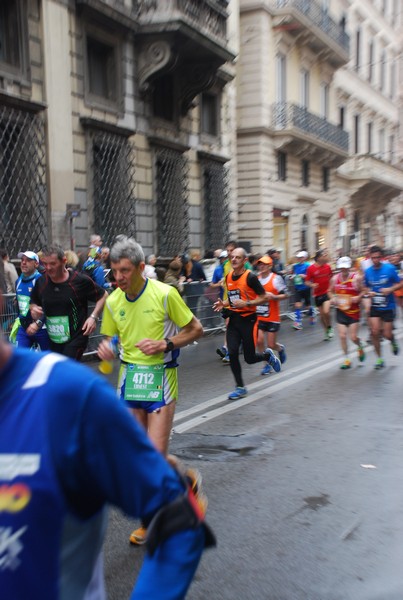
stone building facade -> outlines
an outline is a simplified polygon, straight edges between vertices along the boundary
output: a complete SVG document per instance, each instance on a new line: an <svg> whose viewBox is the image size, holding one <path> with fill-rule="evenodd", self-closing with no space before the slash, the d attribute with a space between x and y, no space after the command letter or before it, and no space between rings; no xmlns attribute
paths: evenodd
<svg viewBox="0 0 403 600"><path fill-rule="evenodd" d="M228 27L231 2L224 0L4 0L1 7L0 96L0 133L1 239L13 257L22 249L37 249L51 240L78 249L86 248L90 233L98 232L109 245L118 233L134 234L147 253L171 256L194 246L201 249L221 247L230 230L230 214L235 212L236 179L234 66L237 37ZM238 26L235 18L230 27Z"/></svg>
<svg viewBox="0 0 403 600"><path fill-rule="evenodd" d="M403 249L403 177L401 148L399 142L401 131L399 87L402 83L399 65L402 61L402 45L403 5L398 1L356 0L348 4L348 17L351 42L351 53L349 65L336 72L335 83L338 110L350 134L350 157L337 171L337 185L339 189L339 204L342 218L335 233L338 238L338 246L355 254L360 253L363 247L374 242L391 249Z"/></svg>
<svg viewBox="0 0 403 600"><path fill-rule="evenodd" d="M333 255L339 252L360 252L362 246L373 238L374 225L389 233L387 238L399 244L399 226L389 229L401 206L399 195L403 188L401 165L398 155L398 63L402 50L401 39L402 7L400 2L367 0L240 0L240 54L237 65L238 121L238 228L243 239L249 240L256 252L275 246L282 247L284 259L290 260L301 247L312 253L319 247L329 247ZM371 36L374 40L373 57L373 80L368 80L368 66L357 66L357 38L359 46L359 59L367 64ZM372 121L372 143L364 142L364 129L369 130ZM360 141L357 145L358 126Z"/></svg>

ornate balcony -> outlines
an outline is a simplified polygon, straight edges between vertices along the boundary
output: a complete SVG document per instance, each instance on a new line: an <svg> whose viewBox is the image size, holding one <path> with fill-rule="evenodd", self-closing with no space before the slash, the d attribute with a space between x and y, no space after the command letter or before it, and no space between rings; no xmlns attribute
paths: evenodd
<svg viewBox="0 0 403 600"><path fill-rule="evenodd" d="M226 48L227 40L226 26L228 15L227 10L228 0L76 0L77 7L99 20L109 20L135 30L140 26L142 33L160 33L164 31L181 31L193 38L199 38L204 46L215 47L215 51L219 54L223 54L223 62L229 60Z"/></svg>
<svg viewBox="0 0 403 600"><path fill-rule="evenodd" d="M178 90L181 115L185 114L193 104L194 98L215 83L225 84L233 75L224 71L218 75L219 68L227 62L231 62L236 56L227 47L227 38L228 0L76 0L76 4L82 14L92 21L100 22L105 26L115 26L135 33L134 40L138 62L139 89L144 94L150 92L155 81L162 77L169 76L174 80L172 88Z"/></svg>
<svg viewBox="0 0 403 600"><path fill-rule="evenodd" d="M344 162L348 156L348 150L349 136L347 132L323 118L310 112L305 108L295 104L283 102L274 104L272 108L272 123L276 140L276 147L302 158L315 160L319 164L330 166L337 166Z"/></svg>
<svg viewBox="0 0 403 600"><path fill-rule="evenodd" d="M86 15L89 19L97 21L106 25L110 25L112 21L115 26L128 30L135 30L138 25L138 17L139 9L137 0L76 0L76 4L82 14Z"/></svg>
<svg viewBox="0 0 403 600"><path fill-rule="evenodd" d="M324 58L338 69L349 61L349 48L350 44L349 37L342 25L336 23L328 13L314 0L272 0L272 11L275 16L274 28L278 31L284 30L291 35L299 37L300 43L309 46L315 53L322 53Z"/></svg>
<svg viewBox="0 0 403 600"><path fill-rule="evenodd" d="M201 50L215 47L215 52L223 55L224 61L228 59L226 26L228 15L226 9L228 4L228 0L151 0L145 1L137 0L138 12L142 32L155 33L165 30L181 32L185 36L201 44Z"/></svg>
<svg viewBox="0 0 403 600"><path fill-rule="evenodd" d="M385 202L399 195L403 190L403 170L374 156L368 154L366 155L357 155L351 158L338 168L338 175L350 182L352 189L351 199L359 201L366 201L372 199L377 202Z"/></svg>
<svg viewBox="0 0 403 600"><path fill-rule="evenodd" d="M234 55L227 46L226 29L228 15L227 10L228 0L137 0L139 29L136 34L136 45L139 51L139 81L140 91L147 92L155 79L170 73L179 83L179 90L181 113L185 114L192 105L194 98L213 84L219 69L223 64L234 59Z"/></svg>

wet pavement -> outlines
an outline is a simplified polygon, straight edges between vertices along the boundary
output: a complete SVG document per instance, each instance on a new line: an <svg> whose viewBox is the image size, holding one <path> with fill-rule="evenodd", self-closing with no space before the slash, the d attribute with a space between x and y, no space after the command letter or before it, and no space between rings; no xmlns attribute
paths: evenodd
<svg viewBox="0 0 403 600"><path fill-rule="evenodd" d="M279 338L287 345L288 359L281 374L261 378L259 365L243 365L249 396L237 402L229 402L225 396L234 388L230 368L221 363L214 350L221 343L221 336L208 337L181 351L180 396L171 443L171 451L202 472L204 487L209 499L208 519L218 538L218 549L206 551L188 596L189 600L350 600L401 600L403 595L403 479L401 475L403 456L402 356L393 356L387 343L382 347L387 366L381 371L374 371L374 353L369 345L365 363L360 367L354 352L352 370L340 372L341 354L338 339L325 343L319 325L295 333L289 321L283 323ZM106 574L109 598L116 600L128 598L145 549L129 546L128 535L136 523L112 511L106 549ZM399 321L397 334L400 340L402 333Z"/></svg>

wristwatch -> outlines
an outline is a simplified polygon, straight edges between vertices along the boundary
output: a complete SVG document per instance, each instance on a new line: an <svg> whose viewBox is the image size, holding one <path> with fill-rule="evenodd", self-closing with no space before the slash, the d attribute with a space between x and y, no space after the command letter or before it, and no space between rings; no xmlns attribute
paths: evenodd
<svg viewBox="0 0 403 600"><path fill-rule="evenodd" d="M43 323L43 321L39 319L37 319L36 321L35 319L35 324L40 328L42 327Z"/></svg>
<svg viewBox="0 0 403 600"><path fill-rule="evenodd" d="M174 343L168 338L164 338L166 343L166 347L164 351L164 353L172 352L174 349Z"/></svg>

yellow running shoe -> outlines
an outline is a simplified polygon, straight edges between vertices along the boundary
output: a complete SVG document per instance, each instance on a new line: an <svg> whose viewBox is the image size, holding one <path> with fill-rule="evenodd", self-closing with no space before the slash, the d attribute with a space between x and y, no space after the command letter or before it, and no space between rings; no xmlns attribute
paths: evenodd
<svg viewBox="0 0 403 600"><path fill-rule="evenodd" d="M186 467L180 459L173 455L168 455L167 458L168 462L186 479L193 493L198 508L203 516L205 516L207 510L208 502L207 496L202 491L202 476L198 469Z"/></svg>
<svg viewBox="0 0 403 600"><path fill-rule="evenodd" d="M348 359L346 359L342 364L340 367L340 369L344 370L352 368L351 367L351 361Z"/></svg>
<svg viewBox="0 0 403 600"><path fill-rule="evenodd" d="M202 491L202 478L201 474L197 469L191 468L186 468L186 477L194 494L198 507L204 517L207 511L208 502L207 497Z"/></svg>
<svg viewBox="0 0 403 600"><path fill-rule="evenodd" d="M143 545L146 543L147 535L147 529L142 526L132 532L129 538L130 543L132 544L139 545Z"/></svg>

